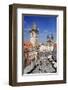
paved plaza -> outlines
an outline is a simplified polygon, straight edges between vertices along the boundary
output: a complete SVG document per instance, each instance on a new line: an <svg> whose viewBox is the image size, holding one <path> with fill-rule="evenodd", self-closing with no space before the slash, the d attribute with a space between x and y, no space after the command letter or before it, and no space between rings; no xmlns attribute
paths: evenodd
<svg viewBox="0 0 68 90"><path fill-rule="evenodd" d="M40 51L38 60L36 60L32 61L30 65L29 65L24 69L24 73L28 74L33 73L56 73L57 69L56 55L53 54L56 54L54 50L53 52L47 52L49 53L45 52L41 52Z"/></svg>

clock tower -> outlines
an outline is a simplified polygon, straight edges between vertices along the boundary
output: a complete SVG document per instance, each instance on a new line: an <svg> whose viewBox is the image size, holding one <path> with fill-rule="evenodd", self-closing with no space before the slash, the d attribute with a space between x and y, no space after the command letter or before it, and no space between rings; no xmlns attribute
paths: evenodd
<svg viewBox="0 0 68 90"><path fill-rule="evenodd" d="M30 41L32 44L34 48L38 46L38 36L39 32L36 24L34 22L30 31L29 30L30 34Z"/></svg>

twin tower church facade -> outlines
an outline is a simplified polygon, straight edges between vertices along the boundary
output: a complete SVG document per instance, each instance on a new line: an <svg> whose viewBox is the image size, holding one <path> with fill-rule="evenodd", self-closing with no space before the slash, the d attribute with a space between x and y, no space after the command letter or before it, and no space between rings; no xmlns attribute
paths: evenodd
<svg viewBox="0 0 68 90"><path fill-rule="evenodd" d="M28 49L31 48L39 48L40 51L47 50L45 51L53 50L54 46L56 46L56 42L55 44L53 35L47 35L47 41L43 43L40 43L43 41L39 42L39 29L35 23L33 23L31 30L29 32L30 36L30 40L26 41L28 42L24 41L24 47ZM44 39L45 36L41 37ZM42 30L42 32L43 32L43 31Z"/></svg>

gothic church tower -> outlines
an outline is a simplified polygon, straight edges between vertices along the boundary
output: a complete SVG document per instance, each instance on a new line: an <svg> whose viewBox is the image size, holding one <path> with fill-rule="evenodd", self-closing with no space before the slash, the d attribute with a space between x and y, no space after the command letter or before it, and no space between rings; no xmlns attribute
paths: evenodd
<svg viewBox="0 0 68 90"><path fill-rule="evenodd" d="M39 32L36 24L34 22L30 31L29 30L30 34L30 42L32 43L33 47L37 47L38 45L38 36Z"/></svg>

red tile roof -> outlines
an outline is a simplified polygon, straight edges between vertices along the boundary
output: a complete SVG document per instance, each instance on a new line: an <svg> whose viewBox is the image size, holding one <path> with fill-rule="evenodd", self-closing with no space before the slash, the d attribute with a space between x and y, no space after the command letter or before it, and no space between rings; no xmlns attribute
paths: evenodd
<svg viewBox="0 0 68 90"><path fill-rule="evenodd" d="M24 48L27 49L32 48L33 47L30 41L25 41L24 44Z"/></svg>

